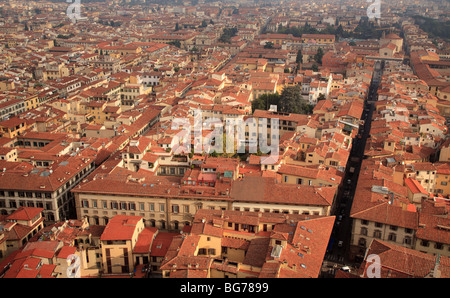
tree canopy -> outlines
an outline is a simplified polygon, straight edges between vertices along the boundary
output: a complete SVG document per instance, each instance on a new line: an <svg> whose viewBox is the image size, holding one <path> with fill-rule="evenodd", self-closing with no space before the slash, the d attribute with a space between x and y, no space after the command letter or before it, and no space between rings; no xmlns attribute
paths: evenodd
<svg viewBox="0 0 450 298"><path fill-rule="evenodd" d="M220 42L225 43L231 43L231 38L237 35L238 29L235 27L231 28L224 28L221 36L219 39Z"/></svg>
<svg viewBox="0 0 450 298"><path fill-rule="evenodd" d="M317 63L322 64L322 58L324 55L324 53L321 47L319 47L316 54L314 55L314 59Z"/></svg>
<svg viewBox="0 0 450 298"><path fill-rule="evenodd" d="M257 109L264 110L268 110L270 107L270 105L276 105L278 111L287 113L306 114L311 114L313 107L307 100L305 100L301 94L301 90L299 86L295 85L296 86L287 86L283 88L281 94L277 93L272 93L264 94L260 96L252 102L252 110L254 111Z"/></svg>
<svg viewBox="0 0 450 298"><path fill-rule="evenodd" d="M296 59L296 63L302 63L303 59L303 56L300 48L297 53Z"/></svg>
<svg viewBox="0 0 450 298"><path fill-rule="evenodd" d="M319 30L306 23L304 27L284 27L278 28L277 32L284 34L291 34L296 37L300 37L304 34L328 34L335 35L337 39L342 38L369 39L380 38L381 34L381 30L376 30L374 23L369 21L367 17L362 17L358 25L354 31L344 31L342 25L334 26L328 25L325 29Z"/></svg>
<svg viewBox="0 0 450 298"><path fill-rule="evenodd" d="M265 49L273 49L274 44L272 43L274 42L268 41L267 41L264 46Z"/></svg>

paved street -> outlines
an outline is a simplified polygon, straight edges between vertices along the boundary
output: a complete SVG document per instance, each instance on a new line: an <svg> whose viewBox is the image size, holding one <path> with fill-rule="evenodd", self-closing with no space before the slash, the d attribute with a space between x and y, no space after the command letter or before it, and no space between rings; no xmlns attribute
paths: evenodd
<svg viewBox="0 0 450 298"><path fill-rule="evenodd" d="M353 141L352 150L350 154L349 161L347 165L346 174L343 181L343 186L340 190L337 196L337 207L335 211L336 221L333 230L330 242L332 242L326 255L323 265L323 271L330 274L336 270L344 266L353 267L359 265L349 262L348 258L349 246L351 238L352 221L349 216L357 183L362 160L364 156L364 151L367 139L369 135L374 106L373 101L377 101L377 91L381 77L382 69L381 62L375 70L369 92L368 98L365 105L361 120L364 120L364 125L360 127L359 134Z"/></svg>

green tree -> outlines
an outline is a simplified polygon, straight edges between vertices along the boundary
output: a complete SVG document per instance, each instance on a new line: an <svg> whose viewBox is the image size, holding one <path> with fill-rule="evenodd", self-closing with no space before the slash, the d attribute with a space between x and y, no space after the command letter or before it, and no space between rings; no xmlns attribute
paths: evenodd
<svg viewBox="0 0 450 298"><path fill-rule="evenodd" d="M280 98L278 106L278 110L281 112L301 114L310 114L312 110L311 105L305 100L301 94L301 90L300 86L296 85L294 86L290 86L284 87L282 93L280 94Z"/></svg>
<svg viewBox="0 0 450 298"><path fill-rule="evenodd" d="M253 113L256 109L263 110L268 110L270 107L270 105L276 105L278 106L280 99L280 95L277 93L265 93L267 94L263 94L256 99L252 101L252 109Z"/></svg>
<svg viewBox="0 0 450 298"><path fill-rule="evenodd" d="M318 70L318 66L315 62L312 66L312 70L315 72L319 71Z"/></svg>
<svg viewBox="0 0 450 298"><path fill-rule="evenodd" d="M231 38L237 35L238 29L235 27L231 28L224 28L221 36L219 39L220 42L225 43L231 43Z"/></svg>
<svg viewBox="0 0 450 298"><path fill-rule="evenodd" d="M273 49L274 44L272 43L274 42L269 41L265 43L264 48L267 49Z"/></svg>
<svg viewBox="0 0 450 298"><path fill-rule="evenodd" d="M342 25L339 25L336 30L336 33L335 34L340 37L344 36L344 31Z"/></svg>
<svg viewBox="0 0 450 298"><path fill-rule="evenodd" d="M326 99L325 95L321 93L320 93L317 99L317 101L324 100Z"/></svg>
<svg viewBox="0 0 450 298"><path fill-rule="evenodd" d="M322 64L322 59L324 55L324 53L321 47L319 47L314 57L314 59L317 63Z"/></svg>
<svg viewBox="0 0 450 298"><path fill-rule="evenodd" d="M181 42L177 40L175 41L171 41L166 44L177 46L175 47L181 48Z"/></svg>
<svg viewBox="0 0 450 298"><path fill-rule="evenodd" d="M296 63L302 63L303 59L303 56L300 48L297 53L296 59Z"/></svg>

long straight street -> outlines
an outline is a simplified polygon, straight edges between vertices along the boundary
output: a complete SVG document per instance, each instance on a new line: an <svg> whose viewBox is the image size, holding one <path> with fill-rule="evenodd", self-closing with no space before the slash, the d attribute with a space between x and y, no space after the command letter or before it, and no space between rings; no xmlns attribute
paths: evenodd
<svg viewBox="0 0 450 298"><path fill-rule="evenodd" d="M345 266L353 267L356 265L348 260L349 245L351 240L352 220L350 216L351 207L356 188L367 139L369 135L374 107L374 103L377 99L377 91L380 81L382 73L382 62L377 62L373 75L367 98L365 102L364 109L361 120L364 120L364 125L360 126L358 135L353 141L352 148L347 165L343 184L337 193L335 213L336 219L333 231L327 253L325 257L324 266L332 271L336 269Z"/></svg>

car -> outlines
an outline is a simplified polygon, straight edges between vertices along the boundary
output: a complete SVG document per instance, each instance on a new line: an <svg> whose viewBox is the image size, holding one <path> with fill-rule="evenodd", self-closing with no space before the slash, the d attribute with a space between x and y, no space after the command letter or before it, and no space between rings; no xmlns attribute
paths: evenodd
<svg viewBox="0 0 450 298"><path fill-rule="evenodd" d="M338 243L338 247L342 247L343 246L343 242L341 239Z"/></svg>

